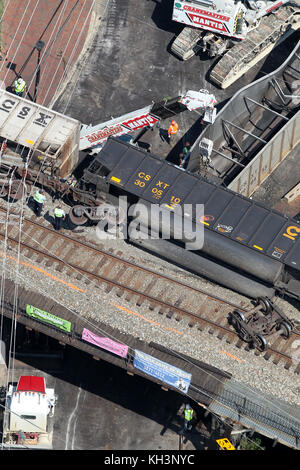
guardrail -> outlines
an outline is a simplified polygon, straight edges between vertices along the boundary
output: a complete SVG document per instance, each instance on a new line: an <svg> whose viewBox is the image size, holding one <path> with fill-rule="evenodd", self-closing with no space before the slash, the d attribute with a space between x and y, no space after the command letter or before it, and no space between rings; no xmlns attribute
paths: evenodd
<svg viewBox="0 0 300 470"><path fill-rule="evenodd" d="M277 167L286 157L300 142L300 111L298 111L270 141L239 174L229 185L228 188L249 198L262 183Z"/></svg>

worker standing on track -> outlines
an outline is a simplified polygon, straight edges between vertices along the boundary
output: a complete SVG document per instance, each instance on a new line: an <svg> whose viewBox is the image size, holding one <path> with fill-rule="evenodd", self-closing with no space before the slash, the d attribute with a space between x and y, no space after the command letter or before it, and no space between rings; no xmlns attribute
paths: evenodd
<svg viewBox="0 0 300 470"><path fill-rule="evenodd" d="M170 125L169 124L168 133L169 143L170 145L173 141L178 131L179 127L176 121L174 120L173 119Z"/></svg>
<svg viewBox="0 0 300 470"><path fill-rule="evenodd" d="M35 209L36 216L39 217L41 216L42 209L44 208L46 197L44 194L44 190L42 188L41 190L37 189L37 190L34 197Z"/></svg>
<svg viewBox="0 0 300 470"><path fill-rule="evenodd" d="M18 96L22 97L24 92L26 91L26 82L21 78L23 77L19 77L19 78L15 80L13 85L12 88L14 94Z"/></svg>
<svg viewBox="0 0 300 470"><path fill-rule="evenodd" d="M189 404L186 404L184 414L185 421L184 422L184 430L190 431L192 429L192 425L191 422L193 418L193 410Z"/></svg>
<svg viewBox="0 0 300 470"><path fill-rule="evenodd" d="M59 205L54 209L55 226L55 230L60 230L62 223L63 220L65 220L65 213L63 209L61 204L57 204Z"/></svg>

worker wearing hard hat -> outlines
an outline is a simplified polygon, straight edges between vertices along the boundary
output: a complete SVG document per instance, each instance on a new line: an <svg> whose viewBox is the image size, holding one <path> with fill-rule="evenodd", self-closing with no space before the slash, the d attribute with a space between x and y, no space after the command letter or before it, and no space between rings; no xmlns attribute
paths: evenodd
<svg viewBox="0 0 300 470"><path fill-rule="evenodd" d="M19 77L19 78L15 80L13 85L12 88L13 92L18 96L20 96L22 97L24 92L26 91L26 82L21 78L23 77Z"/></svg>
<svg viewBox="0 0 300 470"><path fill-rule="evenodd" d="M173 119L170 125L169 124L168 132L169 144L171 144L173 142L174 138L176 135L178 131L179 127L176 121L174 120Z"/></svg>

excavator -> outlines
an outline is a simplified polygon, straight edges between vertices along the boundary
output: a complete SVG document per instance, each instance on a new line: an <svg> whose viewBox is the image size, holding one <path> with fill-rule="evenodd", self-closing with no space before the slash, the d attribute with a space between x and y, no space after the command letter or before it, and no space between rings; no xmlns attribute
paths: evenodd
<svg viewBox="0 0 300 470"><path fill-rule="evenodd" d="M171 45L171 52L182 60L188 60L200 51L207 53L209 57L219 57L220 59L210 72L209 78L222 89L227 88L250 69L264 57L270 53L273 48L300 28L300 0L174 0L172 20L186 25L181 32L173 41Z"/></svg>

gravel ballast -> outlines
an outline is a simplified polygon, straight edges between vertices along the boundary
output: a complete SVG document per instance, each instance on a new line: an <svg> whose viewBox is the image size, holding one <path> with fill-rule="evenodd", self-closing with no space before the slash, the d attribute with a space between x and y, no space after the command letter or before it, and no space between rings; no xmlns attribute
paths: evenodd
<svg viewBox="0 0 300 470"><path fill-rule="evenodd" d="M74 284L85 292L79 292L41 273L23 265L16 265L15 261L6 258L4 266L7 279L15 280L19 276L19 284L31 291L33 285L35 291L51 298L80 316L84 313L87 329L89 326L88 319L105 323L118 330L131 335L146 342L154 341L178 352L189 356L231 373L236 380L269 394L294 404L300 405L300 387L298 375L285 369L283 364L276 365L256 355L254 351L248 352L214 336L202 331L188 327L188 320L177 321L158 314L156 310L150 311L146 303L138 306L117 296L113 290L108 293L101 287L96 289L92 282L88 285L84 283L84 278L77 280L67 277L68 267L59 273L53 267L46 267L42 262L38 266L55 277ZM121 240L112 240L99 241L107 250L122 251L123 257L131 260L135 259L137 263L199 288L237 304L243 302L250 305L249 299L220 286L215 285L155 257L147 254ZM299 320L299 310L280 298L277 302L282 304L286 314ZM96 240L95 227L88 227L84 229L85 240L91 242ZM21 260L35 265L34 258L27 260L22 255ZM10 250L7 254L16 257L16 253ZM96 331L94 326L92 330L99 334L106 332Z"/></svg>

